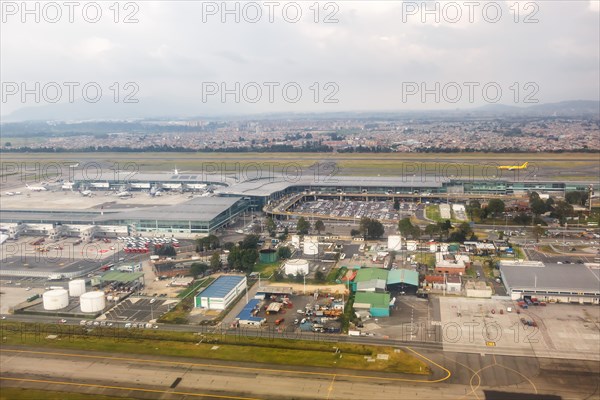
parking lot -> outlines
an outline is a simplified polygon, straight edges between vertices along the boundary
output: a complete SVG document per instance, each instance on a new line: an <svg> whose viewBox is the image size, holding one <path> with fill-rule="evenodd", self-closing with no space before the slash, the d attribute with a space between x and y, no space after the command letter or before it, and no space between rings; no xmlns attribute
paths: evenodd
<svg viewBox="0 0 600 400"><path fill-rule="evenodd" d="M107 240L96 240L90 243L83 243L77 238L70 237L57 240L50 240L41 236L23 236L18 239L4 242L0 247L0 253L1 267L5 274L9 274L9 271L35 276L47 276L48 272L65 273L81 272L83 275L105 263L114 263L125 257L122 252L124 246L118 242Z"/></svg>
<svg viewBox="0 0 600 400"><path fill-rule="evenodd" d="M323 295L315 300L314 296L304 295L299 296L293 295L289 297L290 304L284 304L278 313L267 314L266 311L270 304L275 303L283 299L266 300L262 306L257 316L265 318L267 327L274 327L279 331L293 332L296 331L316 331L327 333L338 333L341 325L337 318L329 317L322 315L325 311L323 307L327 307L331 303L330 299ZM319 304L319 313L315 308L315 304Z"/></svg>
<svg viewBox="0 0 600 400"><path fill-rule="evenodd" d="M145 298L131 297L120 303L101 318L112 321L127 322L146 322L157 319L177 303L177 300L154 299Z"/></svg>
<svg viewBox="0 0 600 400"><path fill-rule="evenodd" d="M292 210L295 212L311 214L325 218L330 217L336 217L355 218L358 220L364 217L374 218L381 221L388 220L396 221L402 218L412 216L416 207L415 203L400 203L400 209L395 211L393 202L387 201L350 201L328 200L319 199L320 200L300 203Z"/></svg>

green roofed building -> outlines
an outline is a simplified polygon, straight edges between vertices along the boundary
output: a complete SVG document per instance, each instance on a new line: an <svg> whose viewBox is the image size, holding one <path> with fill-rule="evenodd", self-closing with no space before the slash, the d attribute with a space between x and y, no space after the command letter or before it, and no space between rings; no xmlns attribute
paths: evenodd
<svg viewBox="0 0 600 400"><path fill-rule="evenodd" d="M389 317L390 313L390 293L384 293L362 292L356 292L355 298L353 307L358 310L364 309L368 309L372 317Z"/></svg>
<svg viewBox="0 0 600 400"><path fill-rule="evenodd" d="M103 282L113 282L128 283L133 282L140 279L143 283L144 272L132 272L134 273L127 272L113 271L109 271L101 276L100 281Z"/></svg>
<svg viewBox="0 0 600 400"><path fill-rule="evenodd" d="M352 283L352 290L357 291L372 291L381 292L385 291L387 278L388 274L388 270L383 269L379 268L365 268L358 270L353 282Z"/></svg>
<svg viewBox="0 0 600 400"><path fill-rule="evenodd" d="M387 289L392 292L396 291L413 293L418 289L419 281L419 275L417 271L406 269L397 269L389 271L387 282Z"/></svg>

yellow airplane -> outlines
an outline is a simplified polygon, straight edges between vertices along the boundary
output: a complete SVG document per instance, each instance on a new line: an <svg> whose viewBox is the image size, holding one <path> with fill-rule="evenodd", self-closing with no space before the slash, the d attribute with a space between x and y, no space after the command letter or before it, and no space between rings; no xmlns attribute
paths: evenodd
<svg viewBox="0 0 600 400"><path fill-rule="evenodd" d="M498 169L503 170L510 170L508 171L517 170L526 169L528 165L528 162L525 162L525 163L519 166L518 165L514 166L499 166Z"/></svg>

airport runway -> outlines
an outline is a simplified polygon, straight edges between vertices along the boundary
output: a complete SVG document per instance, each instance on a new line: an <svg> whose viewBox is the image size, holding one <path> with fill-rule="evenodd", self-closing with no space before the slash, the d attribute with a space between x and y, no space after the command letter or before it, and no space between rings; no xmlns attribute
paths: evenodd
<svg viewBox="0 0 600 400"><path fill-rule="evenodd" d="M491 389L514 393L562 395L564 399L598 399L598 364L544 360L532 358L438 352L426 355L430 362L442 363L449 372L438 369L439 378L431 377L426 380L421 376L316 368L304 368L144 355L42 349L6 346L0 352L0 385L5 386L16 386L51 390L70 391L151 399L334 399L485 399L484 390ZM507 394L507 398L520 399L517 395Z"/></svg>

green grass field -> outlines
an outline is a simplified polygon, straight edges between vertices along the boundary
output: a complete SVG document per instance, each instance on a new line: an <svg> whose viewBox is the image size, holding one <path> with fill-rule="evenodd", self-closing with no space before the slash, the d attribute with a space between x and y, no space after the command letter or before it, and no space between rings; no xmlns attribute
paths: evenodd
<svg viewBox="0 0 600 400"><path fill-rule="evenodd" d="M134 398L128 397L114 397L92 394L75 393L58 391L42 390L15 388L3 386L0 390L0 400L81 400L134 400Z"/></svg>
<svg viewBox="0 0 600 400"><path fill-rule="evenodd" d="M425 212L426 214L426 218L430 219L434 221L438 222L442 221L440 213L439 206L437 205L428 205L430 206L426 206Z"/></svg>
<svg viewBox="0 0 600 400"><path fill-rule="evenodd" d="M48 339L37 331L35 324L18 324L4 321L0 324L3 334L3 345L17 345L61 349L95 351L119 353L173 356L286 365L325 367L333 367L357 370L393 372L425 375L431 372L426 363L411 354L386 346L373 346L356 344L284 339L246 337L243 333L238 336L208 334L200 335L190 332L176 332L116 329L101 331L97 329L88 334L74 333L67 335L58 334L58 339ZM376 358L377 354L388 354L389 361L368 362L365 356ZM340 349L342 356L335 353L335 346ZM80 332L79 327L75 327L74 332Z"/></svg>

